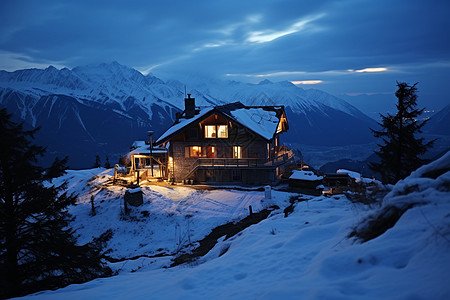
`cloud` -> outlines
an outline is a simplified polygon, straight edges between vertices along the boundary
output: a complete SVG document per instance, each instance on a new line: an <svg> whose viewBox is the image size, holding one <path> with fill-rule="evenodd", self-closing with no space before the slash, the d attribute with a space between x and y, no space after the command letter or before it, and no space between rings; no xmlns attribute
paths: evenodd
<svg viewBox="0 0 450 300"><path fill-rule="evenodd" d="M292 81L290 82L294 84L295 85L313 85L323 83L323 81L321 80L303 80L301 81Z"/></svg>
<svg viewBox="0 0 450 300"><path fill-rule="evenodd" d="M320 14L315 16L310 16L298 21L286 28L281 30L274 30L270 29L262 31L257 31L249 32L247 40L248 42L257 43L263 43L270 42L281 37L302 31L306 30L308 27L312 28L311 23L316 20L324 16L324 14Z"/></svg>
<svg viewBox="0 0 450 300"><path fill-rule="evenodd" d="M169 78L179 78L187 74L200 73L214 77L223 77L252 82L267 78L273 80L306 81L319 78L323 81L320 86L332 92L371 92L391 90L396 80L423 81L423 88L445 86L445 78L450 77L450 39L447 33L450 23L447 13L450 9L450 1L429 2L412 0L406 5L398 1L356 1L352 0L310 1L287 0L254 2L237 0L221 1L134 1L130 3L105 1L44 1L18 0L14 1L0 1L0 52L0 69L17 69L31 67L43 67L47 64L70 67L113 60L140 70Z"/></svg>
<svg viewBox="0 0 450 300"><path fill-rule="evenodd" d="M370 68L365 68L357 70L350 69L348 70L349 72L364 73L369 73L384 72L388 71L388 68L384 67L374 67Z"/></svg>
<svg viewBox="0 0 450 300"><path fill-rule="evenodd" d="M47 60L43 61L37 61L36 59L29 56L18 53L13 53L4 51L0 51L0 61L2 64L2 70L13 71L20 69L31 68L39 68L43 69L48 67L50 65L60 69L65 67L65 63L61 61L51 61Z"/></svg>
<svg viewBox="0 0 450 300"><path fill-rule="evenodd" d="M17 4L1 4L6 20L1 20L0 50L21 54L40 61L63 61L70 66L114 59L131 66L156 66L153 71L164 71L183 72L188 64L197 69L214 67L217 73L261 73L271 69L273 74L279 70L316 72L328 70L359 70L368 65L392 65L436 59L445 60L449 57L449 41L441 31L450 25L448 18L431 16L442 13L446 7L435 7L414 1L408 6L384 1L374 3L365 1L315 1L311 3L300 1L264 1L258 5L235 0L215 3L204 1L193 3L178 0L172 3L137 1L130 4L80 1L39 2L21 1ZM399 14L399 5L405 12Z"/></svg>

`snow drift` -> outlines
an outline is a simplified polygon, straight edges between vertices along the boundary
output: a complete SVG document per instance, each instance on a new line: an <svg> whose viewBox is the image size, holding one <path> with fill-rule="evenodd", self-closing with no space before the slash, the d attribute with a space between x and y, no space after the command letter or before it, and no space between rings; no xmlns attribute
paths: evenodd
<svg viewBox="0 0 450 300"><path fill-rule="evenodd" d="M196 263L167 269L159 269L165 264L160 261L146 266L144 260L129 261L130 265L142 265L137 272L127 274L125 265L121 274L110 278L99 279L80 285L72 285L56 291L48 291L27 297L43 299L80 298L145 299L149 298L162 299L310 299L449 299L450 253L450 152L445 157L419 169L393 187L392 191L385 197L381 206L375 209L348 201L345 196L321 197L299 197L304 200L296 204L294 211L286 219L281 211L288 205L287 195L280 193L273 195L273 203L282 207L267 219L246 229L238 235L228 240L221 240L209 253ZM377 217L387 206L402 207L415 203L405 210L393 226L382 234L365 242L348 237L353 230L367 226L372 217ZM176 208L169 205L171 199L186 199L186 190L175 189L167 192L167 208ZM207 198L198 193L196 197L196 207L200 208ZM235 191L245 197L249 194L255 200L258 196L257 192ZM207 219L215 216L214 210L202 215ZM144 232L135 227L137 239ZM110 205L106 193L103 197L105 205ZM207 231L199 221L197 229ZM82 181L72 180L74 189L78 184ZM226 205L226 197L221 202ZM154 193L151 197L160 197ZM216 195L215 201L221 197Z"/></svg>

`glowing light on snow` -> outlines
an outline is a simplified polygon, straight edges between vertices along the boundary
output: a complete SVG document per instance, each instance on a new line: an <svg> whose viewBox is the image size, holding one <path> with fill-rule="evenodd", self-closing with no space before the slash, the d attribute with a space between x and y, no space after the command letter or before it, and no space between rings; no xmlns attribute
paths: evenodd
<svg viewBox="0 0 450 300"><path fill-rule="evenodd" d="M388 70L388 68L383 67L380 67L376 68L367 68L356 70L351 69L347 70L350 72L363 73L369 73L384 72Z"/></svg>
<svg viewBox="0 0 450 300"><path fill-rule="evenodd" d="M305 80L303 81L292 81L290 82L294 84L295 85L311 85L318 84L324 82L321 80Z"/></svg>

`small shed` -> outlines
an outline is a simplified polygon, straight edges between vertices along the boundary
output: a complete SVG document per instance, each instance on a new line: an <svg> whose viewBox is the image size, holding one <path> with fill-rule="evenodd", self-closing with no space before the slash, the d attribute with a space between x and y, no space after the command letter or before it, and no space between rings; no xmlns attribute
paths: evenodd
<svg viewBox="0 0 450 300"><path fill-rule="evenodd" d="M308 194L319 195L322 193L323 187L322 182L324 177L316 175L313 171L308 171L294 170L292 175L289 178L289 187L299 189L300 191Z"/></svg>
<svg viewBox="0 0 450 300"><path fill-rule="evenodd" d="M142 188L136 188L134 189L130 189L125 192L124 199L126 205L130 204L129 205L137 207L143 204L143 193L141 189Z"/></svg>
<svg viewBox="0 0 450 300"><path fill-rule="evenodd" d="M325 174L324 181L325 185L332 187L348 187L354 180L346 173L327 173L329 174Z"/></svg>
<svg viewBox="0 0 450 300"><path fill-rule="evenodd" d="M348 175L350 174L344 173L327 173L324 177L324 181L323 179L324 184L327 188L327 193L330 194L340 194L347 190L349 190L352 184L355 182L353 178Z"/></svg>

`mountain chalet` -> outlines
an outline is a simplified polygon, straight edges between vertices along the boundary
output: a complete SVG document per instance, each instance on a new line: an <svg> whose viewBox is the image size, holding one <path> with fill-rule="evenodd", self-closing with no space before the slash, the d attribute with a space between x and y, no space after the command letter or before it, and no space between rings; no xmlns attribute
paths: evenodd
<svg viewBox="0 0 450 300"><path fill-rule="evenodd" d="M153 143L151 135L149 143L139 141L134 143L129 154L131 162L131 168L126 173L136 179L137 183L154 178L175 182L189 183L240 184L248 185L271 184L278 182L286 168L291 168L295 164L293 151L280 144L280 134L287 131L289 127L286 117L284 106L246 106L239 102L213 107L196 107L194 98L189 94L185 101L185 111L176 115L176 121ZM115 178L119 178L120 170L116 167Z"/></svg>

